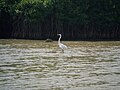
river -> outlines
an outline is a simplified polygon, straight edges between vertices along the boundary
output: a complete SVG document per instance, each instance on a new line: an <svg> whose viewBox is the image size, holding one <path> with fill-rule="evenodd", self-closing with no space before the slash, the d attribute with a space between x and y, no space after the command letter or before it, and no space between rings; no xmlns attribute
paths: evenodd
<svg viewBox="0 0 120 90"><path fill-rule="evenodd" d="M120 90L120 41L107 41L109 42L103 41L96 42L78 41L64 41L62 42L68 46L68 48L64 53L58 48L57 41L49 42L47 42L39 40L27 40L5 39L0 39L0 90Z"/></svg>

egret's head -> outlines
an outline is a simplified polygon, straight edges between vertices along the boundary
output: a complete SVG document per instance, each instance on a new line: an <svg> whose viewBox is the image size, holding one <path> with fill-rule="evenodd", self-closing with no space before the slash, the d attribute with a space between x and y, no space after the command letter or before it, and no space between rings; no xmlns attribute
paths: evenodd
<svg viewBox="0 0 120 90"><path fill-rule="evenodd" d="M62 35L60 34L56 34L60 36Z"/></svg>

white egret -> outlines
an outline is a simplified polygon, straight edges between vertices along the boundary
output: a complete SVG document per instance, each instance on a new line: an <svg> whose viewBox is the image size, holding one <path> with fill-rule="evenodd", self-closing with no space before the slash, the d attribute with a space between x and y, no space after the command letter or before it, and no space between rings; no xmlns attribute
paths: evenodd
<svg viewBox="0 0 120 90"><path fill-rule="evenodd" d="M62 49L63 53L66 48L67 50L67 46L61 43L60 44L60 40L62 36L61 34L56 34L60 36L58 40L58 46Z"/></svg>

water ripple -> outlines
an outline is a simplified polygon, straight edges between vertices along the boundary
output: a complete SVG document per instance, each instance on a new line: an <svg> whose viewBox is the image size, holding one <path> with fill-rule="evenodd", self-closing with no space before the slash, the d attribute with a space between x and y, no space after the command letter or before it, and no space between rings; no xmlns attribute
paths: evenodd
<svg viewBox="0 0 120 90"><path fill-rule="evenodd" d="M63 54L61 51L57 46L57 42L47 43L42 41L22 40L0 40L0 89L3 90L32 90L36 89L41 90L90 90L119 90L120 86L120 56L120 42L65 42L66 44L71 46Z"/></svg>

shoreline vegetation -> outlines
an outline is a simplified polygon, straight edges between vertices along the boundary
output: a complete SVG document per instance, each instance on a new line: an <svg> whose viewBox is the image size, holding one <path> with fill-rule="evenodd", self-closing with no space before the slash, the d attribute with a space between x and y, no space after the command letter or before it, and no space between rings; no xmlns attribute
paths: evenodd
<svg viewBox="0 0 120 90"><path fill-rule="evenodd" d="M57 34L61 33L63 37L62 40L68 41L116 41L120 41L120 4L119 0L114 0L116 1L110 0L0 0L0 39L24 39L41 40L45 40L49 39L53 40L53 41L58 39Z"/></svg>

